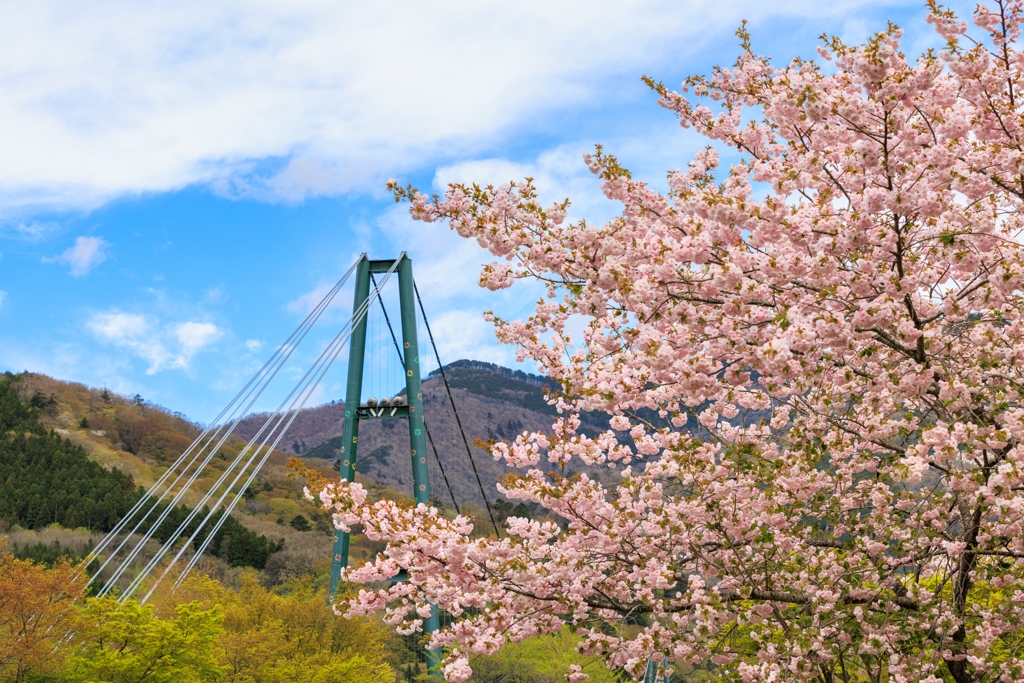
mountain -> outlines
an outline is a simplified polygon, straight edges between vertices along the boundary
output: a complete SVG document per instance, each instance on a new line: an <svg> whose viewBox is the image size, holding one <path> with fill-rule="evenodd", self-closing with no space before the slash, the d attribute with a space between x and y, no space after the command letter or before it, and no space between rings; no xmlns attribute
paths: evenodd
<svg viewBox="0 0 1024 683"><path fill-rule="evenodd" d="M477 361L460 360L445 366L444 371L467 440L462 438L440 371L435 371L422 381L424 416L429 437L428 473L433 498L449 505L451 500L444 474L459 505L483 506L477 473L491 503L500 497L495 487L498 479L509 472L505 464L497 461L477 443L492 440L512 440L525 431L549 431L558 411L546 401L547 394L558 386L548 378ZM356 472L391 488L411 495L412 475L408 430L403 420L377 419L360 422ZM285 451L311 461L327 461L336 466L342 439L345 404L340 401L300 411L288 432ZM582 415L582 431L590 435L607 429L608 415L592 413ZM260 429L268 415L258 414L247 417L239 424L236 433L244 439L250 438ZM606 468L594 468L596 476L606 477L610 474ZM477 472L467 455L467 441Z"/></svg>
<svg viewBox="0 0 1024 683"><path fill-rule="evenodd" d="M121 516L143 490L149 487L203 429L180 413L152 404L140 396L126 396L32 373L0 375L0 380L7 388L0 397L0 423L24 421L29 410L36 433L30 447L22 448L10 428L9 452L0 453L0 535L9 527L12 545L45 558L72 547L78 556ZM548 431L558 412L546 401L546 393L557 388L546 378L481 362L463 360L445 366L445 373L465 434L464 442L441 375L435 371L423 381L424 410L428 434L428 469L434 500L450 505L452 492L461 510L477 516L479 533L491 531L480 492L483 488L499 522L509 514L526 515L532 511L501 499L495 484L509 469L492 458L480 442L512 439L526 431ZM329 563L331 536L328 515L302 497L302 483L285 468L289 456L299 456L324 473L336 472L345 404L334 402L299 412L281 451L274 453L231 516L232 553L214 551L228 565L241 563L263 566L268 584L306 573L321 574ZM362 421L356 475L376 497L411 496L413 487L407 425L403 420ZM252 415L240 422L236 435L226 442L182 502L186 507L201 505L201 497L263 423L267 415ZM591 435L606 428L607 415L583 415L583 432ZM362 536L353 538L353 558L367 558L378 549ZM593 476L611 481L616 474L606 468L590 468ZM255 560L243 559L236 551L253 545ZM39 545L56 534L62 539L60 548ZM70 527L83 528L72 535ZM474 461L467 455L467 441Z"/></svg>

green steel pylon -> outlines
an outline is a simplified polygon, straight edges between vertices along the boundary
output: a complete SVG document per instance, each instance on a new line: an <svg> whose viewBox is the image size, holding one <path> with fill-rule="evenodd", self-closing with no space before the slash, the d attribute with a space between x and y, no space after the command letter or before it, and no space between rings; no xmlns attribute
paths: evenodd
<svg viewBox="0 0 1024 683"><path fill-rule="evenodd" d="M411 259L404 252L395 260L369 260L364 253L357 267L353 311L354 316L361 310L369 297L370 273L388 273L397 262L402 342L406 383L406 405L383 408L363 406L361 394L366 346L367 318L365 313L354 329L351 337L342 445L340 455L340 476L347 481L353 481L357 454L359 422L365 419L383 419L406 418L409 426L415 502L429 504L430 500L422 403L421 381ZM335 596L341 570L348 565L349 545L349 534L336 529L330 583L330 596ZM437 675L440 653L435 650L427 650L427 666ZM436 612L424 622L424 631L430 634L439 627L439 618Z"/></svg>

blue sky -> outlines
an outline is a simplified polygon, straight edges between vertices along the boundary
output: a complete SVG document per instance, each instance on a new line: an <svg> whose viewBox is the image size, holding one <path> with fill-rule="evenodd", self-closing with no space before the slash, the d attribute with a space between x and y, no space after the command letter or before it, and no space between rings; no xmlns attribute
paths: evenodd
<svg viewBox="0 0 1024 683"><path fill-rule="evenodd" d="M364 251L378 259L409 252L445 362L465 357L513 365L514 350L497 345L480 312L491 308L507 318L528 315L538 291L522 285L497 294L476 287L479 265L493 259L441 226L413 223L383 189L390 176L430 191L456 180L500 182L534 176L546 200L573 199L572 216L604 221L616 213L582 163L582 154L600 142L639 176L660 185L666 170L683 166L704 141L680 127L639 80L645 73L676 87L683 77L731 62L738 48L732 31L748 18L756 51L782 62L796 55L811 57L822 31L859 42L892 19L908 30L903 44L911 55L936 42L924 19L924 2L674 1L344 3L268 2L64 3L5 3L0 39L0 370L32 370L144 398L208 421L305 315L312 301ZM341 365L327 379L316 400L341 398ZM339 309L327 317L322 336L345 320ZM312 351L298 351L294 366L311 362Z"/></svg>

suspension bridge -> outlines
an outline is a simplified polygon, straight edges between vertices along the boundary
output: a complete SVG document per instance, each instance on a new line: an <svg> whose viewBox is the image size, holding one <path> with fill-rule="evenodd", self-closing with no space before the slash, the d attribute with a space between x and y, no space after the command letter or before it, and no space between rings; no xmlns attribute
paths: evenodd
<svg viewBox="0 0 1024 683"><path fill-rule="evenodd" d="M413 499L418 503L431 503L430 461L435 465L456 513L461 513L460 501L450 482L448 471L469 466L493 532L501 535L467 437L412 272L412 262L404 252L395 259L371 260L363 253L223 409L92 551L83 566L98 566L87 582L97 582L96 595L115 595L120 603L135 597L144 605L158 590L174 590L192 572L300 413L316 396L334 362L348 348L348 365L342 438L338 461L340 477L353 482L359 452L408 450ZM276 380L293 367L289 363L354 275L352 315L341 325L272 412L231 462L208 484L212 461ZM349 565L350 534L335 529L330 580L330 597L336 594L342 569ZM190 511L154 553L144 552L159 528L179 504L197 499ZM426 411L422 383L425 374L440 376L446 400ZM409 439L396 438L395 429L369 430L371 441L359 440L360 424L382 421L390 425L405 420ZM670 676L666 661L649 661L643 683L668 683ZM431 677L439 680L440 651L428 650L422 653ZM425 363L419 352L420 331L425 332L432 352ZM427 635L439 629L440 615L436 611L423 622ZM398 324L396 329L386 303L388 297L397 298ZM389 467L402 467L402 456L388 462ZM387 287L395 279L398 287Z"/></svg>
<svg viewBox="0 0 1024 683"><path fill-rule="evenodd" d="M97 545L86 562L98 567L89 579L98 595L115 595L120 602L134 598L144 604L159 590L173 590L189 576L286 434L298 415L315 397L323 396L324 378L345 349L349 351L342 438L338 459L340 476L351 482L355 477L358 452L374 453L373 444L358 440L361 422L386 421L388 429L366 430L379 441L386 440L383 453L406 450L411 471L412 496L418 504L432 501L428 459L432 459L453 507L460 513L460 503L448 479L451 468L471 468L493 533L500 534L455 403L413 275L411 260L404 252L395 259L370 260L364 253L343 275L190 446L167 468L139 501ZM322 349L234 459L225 466L211 464L242 421L295 366L295 354L332 307L342 290L354 278L352 313L322 345ZM350 534L335 530L330 582L331 597L337 592L341 570L349 564ZM433 367L443 383L448 404L424 410L422 376ZM152 547L154 535L177 505L191 501L191 510L154 553ZM432 352L427 361L421 359L419 341L425 331ZM439 619L437 612L424 623L428 634L438 628ZM408 440L392 427L403 420L408 424ZM446 434L457 433L460 438L437 439L430 426ZM393 322L387 303L397 300L397 326ZM427 652L427 665L433 668L440 653ZM454 424L439 430L438 423L453 418ZM401 454L388 466L403 467ZM220 469L212 484L208 480Z"/></svg>

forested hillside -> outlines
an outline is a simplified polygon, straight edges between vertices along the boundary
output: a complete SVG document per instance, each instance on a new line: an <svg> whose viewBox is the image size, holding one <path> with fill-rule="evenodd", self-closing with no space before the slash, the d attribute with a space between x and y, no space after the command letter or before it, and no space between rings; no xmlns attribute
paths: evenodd
<svg viewBox="0 0 1024 683"><path fill-rule="evenodd" d="M0 518L7 524L36 530L54 524L71 529L79 527L98 532L108 532L144 495L144 490L134 485L132 478L115 469L108 470L88 459L83 448L44 426L38 417L51 399L35 402L43 406L22 403L15 390L17 378L5 375L0 381ZM278 544L246 528L234 518L228 518L211 543L209 552L233 566L248 566L263 570L270 555L278 549ZM175 528L188 516L190 509L182 505L170 511L153 535L162 542L167 540ZM162 503L150 518L155 520L165 507ZM151 523L144 523L139 530L145 532L151 527ZM206 538L201 534L196 539L196 547ZM196 525L194 521L187 529L190 534ZM145 507L153 507L156 501L148 501Z"/></svg>
<svg viewBox="0 0 1024 683"><path fill-rule="evenodd" d="M127 396L30 373L0 375L2 390L0 416L4 421L0 441L0 536L6 534L14 554L51 563L61 556L83 558L140 495L193 440L201 429L181 415L151 403L140 396ZM301 576L326 577L333 534L326 516L302 497L302 482L288 475L286 454L274 453L211 545L203 565L228 583L237 582L238 567L262 568L261 579L270 586ZM178 508L171 510L140 557L148 557L198 502L202 494L245 444L234 438L225 443ZM356 557L367 557L370 551L360 539L353 548ZM147 531L148 522L138 530Z"/></svg>
<svg viewBox="0 0 1024 683"><path fill-rule="evenodd" d="M13 378L0 378L0 519L31 528L39 528L55 523L71 528L80 527L102 530L109 529L134 503L135 491L131 479L117 470L109 471L86 457L83 449L44 427L38 419L39 407L22 404L12 386Z"/></svg>

